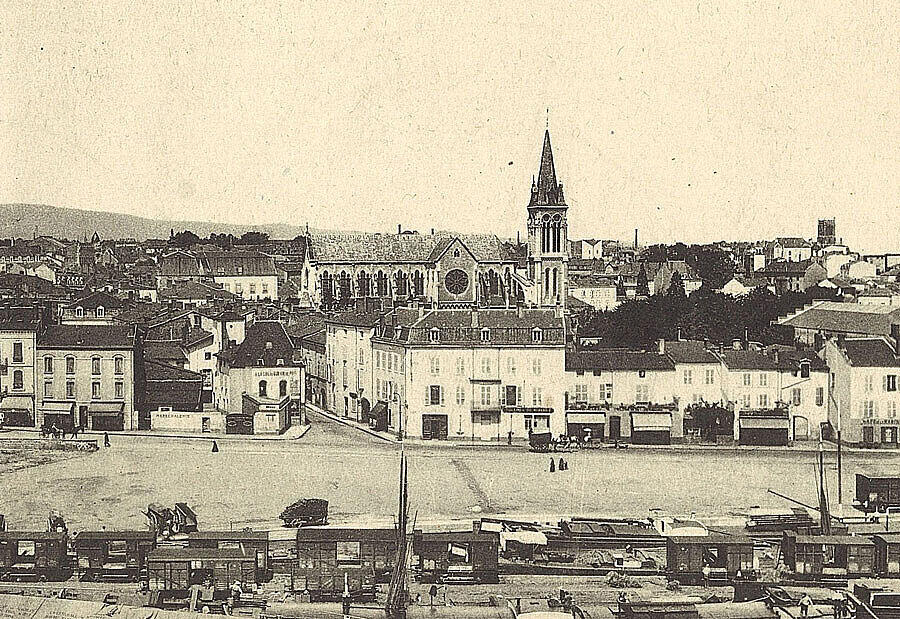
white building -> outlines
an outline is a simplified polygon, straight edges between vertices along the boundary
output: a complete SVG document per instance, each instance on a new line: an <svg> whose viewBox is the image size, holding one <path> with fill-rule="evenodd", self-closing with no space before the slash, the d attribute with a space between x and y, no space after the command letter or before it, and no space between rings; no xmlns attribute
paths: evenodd
<svg viewBox="0 0 900 619"><path fill-rule="evenodd" d="M573 297L582 301L597 310L604 311L613 309L618 306L617 295L617 287L614 281L606 278L587 276L569 276L569 294Z"/></svg>

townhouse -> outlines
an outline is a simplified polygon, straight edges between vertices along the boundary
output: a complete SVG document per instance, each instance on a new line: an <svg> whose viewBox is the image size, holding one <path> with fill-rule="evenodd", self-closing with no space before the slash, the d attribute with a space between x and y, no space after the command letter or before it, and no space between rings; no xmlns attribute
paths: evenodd
<svg viewBox="0 0 900 619"><path fill-rule="evenodd" d="M360 307L333 315L326 319L326 364L328 372L328 389L327 398L328 408L336 414L359 421L365 421L373 403L372 348L371 340L381 316L380 305L361 305Z"/></svg>
<svg viewBox="0 0 900 619"><path fill-rule="evenodd" d="M159 272L157 276L157 287L161 290L183 282L212 282L222 287L226 292L231 293L245 300L278 300L278 277L272 257L255 251L241 250L199 250L176 250L159 257Z"/></svg>
<svg viewBox="0 0 900 619"><path fill-rule="evenodd" d="M101 431L130 430L138 429L138 396L144 389L141 361L141 343L135 327L118 325L51 325L38 335L36 348L35 389L38 393L37 426L55 424L61 428L81 427Z"/></svg>
<svg viewBox="0 0 900 619"><path fill-rule="evenodd" d="M825 343L824 356L830 370L831 396L828 401L828 415L831 429L841 431L841 440L848 444L867 447L897 447L900 442L900 420L897 413L900 402L900 391L897 386L900 379L900 358L897 341L900 330L894 328L894 336L844 337L829 338Z"/></svg>
<svg viewBox="0 0 900 619"><path fill-rule="evenodd" d="M668 444L683 438L681 414L675 400L675 365L661 343L657 351L645 351L610 349L577 351L571 350L565 355L566 413L567 434L581 438L600 439L615 442L622 440L638 443Z"/></svg>
<svg viewBox="0 0 900 619"><path fill-rule="evenodd" d="M401 436L441 439L500 441L525 439L530 432L551 432L556 435L565 433L564 365L565 351L565 322L559 310L519 309L473 309L419 310L399 309L384 317L372 339L375 388L378 398L372 414L372 425L381 425Z"/></svg>
<svg viewBox="0 0 900 619"><path fill-rule="evenodd" d="M40 311L31 307L8 307L0 311L0 413L4 425L16 427L34 427L36 419L36 393L35 388L36 340L40 325Z"/></svg>

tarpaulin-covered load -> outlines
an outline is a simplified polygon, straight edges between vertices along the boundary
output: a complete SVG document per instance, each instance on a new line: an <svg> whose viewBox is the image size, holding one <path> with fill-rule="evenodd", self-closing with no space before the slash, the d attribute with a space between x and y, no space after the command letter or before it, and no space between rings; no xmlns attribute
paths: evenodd
<svg viewBox="0 0 900 619"><path fill-rule="evenodd" d="M500 540L501 548L505 551L509 542L512 542L524 545L545 546L549 543L546 536L543 532L522 530L523 531L504 531L500 532Z"/></svg>
<svg viewBox="0 0 900 619"><path fill-rule="evenodd" d="M305 498L299 500L285 508L279 517L284 522L286 526L293 527L313 525L323 525L327 523L328 504L327 500L315 498Z"/></svg>
<svg viewBox="0 0 900 619"><path fill-rule="evenodd" d="M197 617L196 613L164 610L154 608L121 606L81 600L70 600L18 595L0 594L0 619L82 619L94 617L113 617L121 619L189 619Z"/></svg>

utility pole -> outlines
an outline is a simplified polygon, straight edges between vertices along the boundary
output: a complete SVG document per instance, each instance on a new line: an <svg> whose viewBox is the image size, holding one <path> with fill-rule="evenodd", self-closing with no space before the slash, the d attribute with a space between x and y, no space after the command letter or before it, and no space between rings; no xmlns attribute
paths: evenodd
<svg viewBox="0 0 900 619"><path fill-rule="evenodd" d="M839 510L841 510L841 515L843 515L842 490L842 448L841 425L841 417L840 404L836 402L837 410L837 485Z"/></svg>

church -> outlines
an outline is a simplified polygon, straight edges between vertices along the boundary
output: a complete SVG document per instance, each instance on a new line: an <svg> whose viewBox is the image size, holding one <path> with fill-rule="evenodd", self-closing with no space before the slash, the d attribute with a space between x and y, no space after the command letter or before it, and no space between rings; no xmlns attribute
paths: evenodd
<svg viewBox="0 0 900 619"><path fill-rule="evenodd" d="M545 132L537 178L533 180L527 210L527 243L503 240L492 234L456 234L449 232L423 234L398 230L398 234L309 234L303 287L314 305L326 309L347 307L359 299L378 298L401 302L417 301L440 308L502 307L522 306L564 309L567 297L567 267L569 256L567 228L567 209L562 184L557 181L549 130Z"/></svg>

